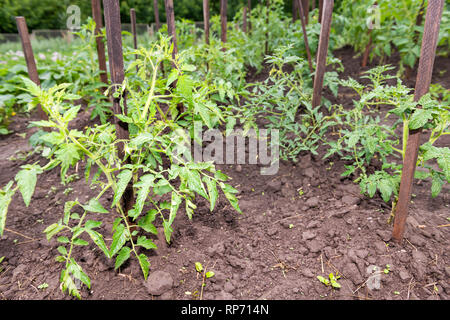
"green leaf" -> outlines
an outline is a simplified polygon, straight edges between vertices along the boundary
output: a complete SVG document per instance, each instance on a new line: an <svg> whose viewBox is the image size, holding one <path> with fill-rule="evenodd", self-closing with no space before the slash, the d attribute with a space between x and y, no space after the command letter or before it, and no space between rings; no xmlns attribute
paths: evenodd
<svg viewBox="0 0 450 320"><path fill-rule="evenodd" d="M6 217L9 205L16 190L12 190L11 187L13 185L13 181L11 181L2 189L4 190L0 190L0 237L4 236L3 235L5 225L6 221Z"/></svg>
<svg viewBox="0 0 450 320"><path fill-rule="evenodd" d="M212 271L209 271L205 274L206 278L210 278L214 276L216 274Z"/></svg>
<svg viewBox="0 0 450 320"><path fill-rule="evenodd" d="M64 215L63 222L66 226L68 223L70 218L71 210L74 206L78 204L78 201L67 201L64 206Z"/></svg>
<svg viewBox="0 0 450 320"><path fill-rule="evenodd" d="M87 220L85 224L85 228L88 229L92 229L100 227L102 224L102 222L101 221Z"/></svg>
<svg viewBox="0 0 450 320"><path fill-rule="evenodd" d="M431 190L432 198L434 198L438 196L441 191L443 186L445 182L440 176L439 174L433 174L432 177L432 183Z"/></svg>
<svg viewBox="0 0 450 320"><path fill-rule="evenodd" d="M142 253L138 257L139 262L144 275L144 278L146 281L148 276L150 264L146 255Z"/></svg>
<svg viewBox="0 0 450 320"><path fill-rule="evenodd" d="M330 281L322 276L317 276L317 278L319 281L327 286L331 285L330 284Z"/></svg>
<svg viewBox="0 0 450 320"><path fill-rule="evenodd" d="M123 247L126 242L128 238L128 233L123 224L119 224L116 229L115 233L113 235L113 240L110 249L109 254L110 252L110 257L112 257Z"/></svg>
<svg viewBox="0 0 450 320"><path fill-rule="evenodd" d="M115 269L118 269L123 263L129 259L131 250L129 247L122 247L122 248L116 258L115 265Z"/></svg>
<svg viewBox="0 0 450 320"><path fill-rule="evenodd" d="M430 110L420 109L416 109L416 110L413 114L409 122L409 128L412 130L422 128L427 122L433 118L432 112Z"/></svg>
<svg viewBox="0 0 450 320"><path fill-rule="evenodd" d="M86 241L82 239L77 238L77 240L76 238L73 242L74 245L81 246L86 246L90 244Z"/></svg>
<svg viewBox="0 0 450 320"><path fill-rule="evenodd" d="M169 222L170 226L173 222L176 216L176 214L180 205L182 201L182 199L176 192L172 192L172 194L170 206L170 212L168 220L168 224Z"/></svg>
<svg viewBox="0 0 450 320"><path fill-rule="evenodd" d="M149 239L148 239L144 236L139 236L136 245L139 246L141 246L149 250L150 249L157 249L157 246Z"/></svg>
<svg viewBox="0 0 450 320"><path fill-rule="evenodd" d="M195 268L197 272L201 272L203 271L203 267L201 263L199 262L195 262Z"/></svg>
<svg viewBox="0 0 450 320"><path fill-rule="evenodd" d="M123 170L118 174L117 179L118 179L117 183L117 187L111 207L114 207L120 200L132 177L132 171L130 170Z"/></svg>
<svg viewBox="0 0 450 320"><path fill-rule="evenodd" d="M35 96L39 96L41 91L40 87L37 85L31 80L25 77L22 77L22 80L24 83L28 92L32 95Z"/></svg>
<svg viewBox="0 0 450 320"><path fill-rule="evenodd" d="M157 229L152 223L155 219L157 211L156 209L151 209L146 215L145 217L141 218L138 222L138 226L139 226L147 232L153 233L153 234L157 235L158 233Z"/></svg>
<svg viewBox="0 0 450 320"><path fill-rule="evenodd" d="M199 172L195 170L189 170L189 169L185 167L184 166L180 172L182 176L187 182L189 189L190 189L196 192L206 199L208 199L208 197L200 176Z"/></svg>
<svg viewBox="0 0 450 320"><path fill-rule="evenodd" d="M84 208L83 209L89 212L98 213L109 213L101 204L98 199L94 198L90 199L87 205L80 205Z"/></svg>
<svg viewBox="0 0 450 320"><path fill-rule="evenodd" d="M217 189L216 182L210 178L206 176L203 176L203 180L206 184L208 191L210 202L210 211L212 212L214 209L216 202L218 198L218 193Z"/></svg>
<svg viewBox="0 0 450 320"><path fill-rule="evenodd" d="M129 211L128 214L134 220L140 215L143 209L146 200L149 193L150 188L153 184L153 182L155 179L154 175L150 174L148 174L141 177L139 182L134 185L134 187L139 187L139 189L137 193L136 201L132 210Z"/></svg>
<svg viewBox="0 0 450 320"><path fill-rule="evenodd" d="M188 71L192 72L196 70L196 66L194 65L188 64L184 64L186 65L182 65L181 68L182 71Z"/></svg>
<svg viewBox="0 0 450 320"><path fill-rule="evenodd" d="M48 240L49 242L51 238L59 232L64 229L65 226L62 225L58 223L54 223L49 226L42 232L46 234L47 241Z"/></svg>
<svg viewBox="0 0 450 320"><path fill-rule="evenodd" d="M102 235L96 231L86 228L86 234L87 232L95 244L99 247L108 258L111 258L111 256L107 247L105 243Z"/></svg>
<svg viewBox="0 0 450 320"><path fill-rule="evenodd" d="M25 205L28 207L35 189L36 184L37 180L37 172L35 167L28 167L16 173L15 179L17 182L18 186L23 198Z"/></svg>
<svg viewBox="0 0 450 320"><path fill-rule="evenodd" d="M238 192L236 189L229 185L224 183L220 183L220 185L226 197L235 210L242 214L242 212L240 208L239 209L238 201L235 195L233 194Z"/></svg>

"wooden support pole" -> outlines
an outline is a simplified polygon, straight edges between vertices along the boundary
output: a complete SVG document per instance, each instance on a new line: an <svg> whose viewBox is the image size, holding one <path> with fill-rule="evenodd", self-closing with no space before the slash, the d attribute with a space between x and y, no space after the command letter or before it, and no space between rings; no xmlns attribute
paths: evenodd
<svg viewBox="0 0 450 320"><path fill-rule="evenodd" d="M316 0L313 0L312 3L311 10L315 10L316 8Z"/></svg>
<svg viewBox="0 0 450 320"><path fill-rule="evenodd" d="M108 52L111 80L113 87L111 94L117 89L116 87L121 86L124 80L124 67L122 43L120 12L119 1L117 0L103 0ZM134 204L134 197L132 183L129 183L126 188L122 197L121 202L123 209L126 214L131 210ZM116 136L118 140L125 141L129 140L128 124L119 120L117 117L114 117L114 122L116 130ZM116 97L112 96L113 108L114 114L122 114L127 115L126 92L120 97ZM126 155L124 151L124 142L118 142L118 154L121 159L124 159ZM124 111L122 113L121 100L123 105ZM130 163L130 158L127 158L126 163ZM135 227L129 229L134 232ZM129 219L128 223L132 223Z"/></svg>
<svg viewBox="0 0 450 320"><path fill-rule="evenodd" d="M269 49L268 51L269 35L269 25L270 7L270 0L266 0L266 24L265 41L265 53L267 56Z"/></svg>
<svg viewBox="0 0 450 320"><path fill-rule="evenodd" d="M243 9L243 25L242 29L244 33L247 33L247 6L244 6Z"/></svg>
<svg viewBox="0 0 450 320"><path fill-rule="evenodd" d="M251 0L248 0L247 7L249 17L248 18L248 31L250 34L251 28L251 16L252 4Z"/></svg>
<svg viewBox="0 0 450 320"><path fill-rule="evenodd" d="M134 49L138 50L137 49L137 39L136 20L136 12L134 8L131 8L130 10L130 14L131 26L133 37L133 41ZM139 67L137 66L136 65L136 69L137 73L139 71ZM137 61L138 58L138 55L136 53L135 57Z"/></svg>
<svg viewBox="0 0 450 320"><path fill-rule="evenodd" d="M153 5L155 18L156 32L158 32L160 28L160 19L159 15L158 0L153 0Z"/></svg>
<svg viewBox="0 0 450 320"><path fill-rule="evenodd" d="M167 20L168 33L171 38L171 42L173 45L173 49L172 56L174 60L176 58L175 57L178 52L176 35L175 22L174 8L173 4L173 0L165 0L166 22Z"/></svg>
<svg viewBox="0 0 450 320"><path fill-rule="evenodd" d="M421 51L416 82L414 100L417 102L424 95L428 92L431 82L440 25L444 4L444 0L429 0L426 14L424 31L422 41ZM410 202L415 169L418 156L418 151L420 144L421 128L414 130L410 130L407 142L405 156L403 160L403 166L397 205L396 205L392 237L397 243L402 241L404 233L406 220L408 213L408 207Z"/></svg>
<svg viewBox="0 0 450 320"><path fill-rule="evenodd" d="M328 50L328 45L330 33L334 0L324 0L323 16L323 20L321 26L318 50L317 52L316 69L314 80L314 85L312 102L312 106L315 107L319 106L321 102L321 94L323 86L323 82L326 65L326 62Z"/></svg>
<svg viewBox="0 0 450 320"><path fill-rule="evenodd" d="M305 19L303 13L303 8L302 3L300 0L296 0L297 2L297 6L299 10L299 14L301 21L302 28L305 45L310 72L312 73L314 72L313 68L311 55L309 45L306 29L306 24Z"/></svg>
<svg viewBox="0 0 450 320"><path fill-rule="evenodd" d="M295 23L295 22L298 18L298 1L296 0L292 0L292 22Z"/></svg>
<svg viewBox="0 0 450 320"><path fill-rule="evenodd" d="M100 32L103 27L101 4L100 0L91 0L92 14L96 25L95 29L96 41L96 45L99 65L100 75L100 80L108 86L108 76L106 62L105 46L104 46L102 33ZM106 90L106 86L103 87L103 91Z"/></svg>
<svg viewBox="0 0 450 320"><path fill-rule="evenodd" d="M220 6L221 26L221 40L223 44L224 45L227 41L227 0L220 0ZM225 48L223 45L223 50L225 50Z"/></svg>
<svg viewBox="0 0 450 320"><path fill-rule="evenodd" d="M36 63L33 52L29 35L28 29L25 18L21 16L16 17L16 22L18 30L21 40L23 50L26 63L30 80L34 82L38 86L40 86L40 80L38 74ZM48 120L48 117L40 105L37 105L37 111L38 115L41 120ZM50 128L45 128L44 131L50 131Z"/></svg>
<svg viewBox="0 0 450 320"><path fill-rule="evenodd" d="M322 20L323 10L323 4L324 0L319 0L319 14L318 21L320 24Z"/></svg>
<svg viewBox="0 0 450 320"><path fill-rule="evenodd" d="M309 23L309 0L301 0L303 9L301 14L304 16L306 25Z"/></svg>
<svg viewBox="0 0 450 320"><path fill-rule="evenodd" d="M369 29L368 33L369 37L369 41L367 45L366 46L363 56L361 64L361 67L366 67L367 65L370 52L370 50L372 43L372 29Z"/></svg>
<svg viewBox="0 0 450 320"><path fill-rule="evenodd" d="M121 27L119 1L117 0L103 0L106 30L110 72L111 76L111 80L113 87L112 94L116 89L116 87L121 86L124 80L124 68L122 42ZM120 121L114 116L117 140L129 140L129 135L127 124ZM122 109L120 103L122 97L123 101L124 111L125 116L127 112L126 101L126 97L125 95L121 97L112 97L114 114L122 114ZM124 147L123 143L118 143L119 157L124 158Z"/></svg>
<svg viewBox="0 0 450 320"><path fill-rule="evenodd" d="M203 8L204 26L205 42L208 46L210 43L210 11L209 0L203 0Z"/></svg>

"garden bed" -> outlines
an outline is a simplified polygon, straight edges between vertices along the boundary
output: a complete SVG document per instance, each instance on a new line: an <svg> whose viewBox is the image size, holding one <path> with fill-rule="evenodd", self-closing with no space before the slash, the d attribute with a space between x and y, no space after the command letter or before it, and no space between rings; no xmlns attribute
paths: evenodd
<svg viewBox="0 0 450 320"><path fill-rule="evenodd" d="M114 271L114 259L108 260L94 244L76 248L73 254L93 282L90 290L83 286L81 290L82 299L200 299L257 299L450 299L449 234L449 195L447 186L434 200L430 194L430 182L414 183L413 194L404 242L400 245L390 240L393 226L386 224L391 210L378 195L372 199L360 195L358 186L349 179L341 177L345 163L336 156L323 161L324 150L319 149L319 156L301 155L297 163L281 161L278 173L272 176L262 176L258 165L217 165L217 167L232 178L231 183L239 192L238 197L242 215L236 212L222 194L213 212L209 212L209 203L198 196L197 208L191 222L181 209L174 222L171 246L167 245L163 235L155 240L158 250L144 250L149 255L150 269L149 279L145 282L137 259L130 259L118 271ZM5 255L0 276L0 298L5 299L73 299L59 290L60 264L53 259L57 254L57 240L47 241L43 232L46 227L61 218L65 201L77 198L85 202L94 195L83 180L84 167L70 169L69 174L78 174L81 178L66 186L61 186L58 171L46 172L39 176L37 186L30 206L26 208L19 194L15 195L9 209L4 237L0 241L0 257ZM33 150L28 145L28 138L35 129L26 129L29 119L19 117L11 127L16 133L0 138L0 186L13 179L21 164L38 162L44 163L40 156L34 154L26 160L9 161L10 157ZM359 61L351 50L344 48L334 53L344 63L345 71L340 77L352 76L357 79L360 74ZM446 88L450 88L450 75L438 73L442 69L449 70L449 59L437 57L432 83L438 82ZM341 88L337 99L325 94L332 101L351 107L351 90ZM316 276L328 277L330 273L339 275L340 290L320 283ZM206 286L201 290L202 279L194 266L197 261L216 275L206 280ZM112 241L110 232L113 221L113 217L99 229L105 234L107 246ZM76 126L81 128L90 123L87 111L77 121ZM253 79L264 80L264 74L249 76ZM406 85L414 87L413 74ZM440 145L449 145L449 140L441 139ZM19 136L18 132L26 132L26 138ZM374 276L374 266L379 277ZM391 63L396 63L394 54Z"/></svg>

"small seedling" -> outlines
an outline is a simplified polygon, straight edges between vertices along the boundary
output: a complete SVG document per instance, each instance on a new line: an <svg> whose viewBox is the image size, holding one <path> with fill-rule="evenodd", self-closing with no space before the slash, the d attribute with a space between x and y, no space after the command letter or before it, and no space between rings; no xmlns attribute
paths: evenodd
<svg viewBox="0 0 450 320"><path fill-rule="evenodd" d="M304 192L301 186L297 191L298 191L300 197L304 195Z"/></svg>
<svg viewBox="0 0 450 320"><path fill-rule="evenodd" d="M45 290L47 288L48 288L49 285L47 283L43 283L37 287L40 288L38 289Z"/></svg>
<svg viewBox="0 0 450 320"><path fill-rule="evenodd" d="M383 272L386 274L388 274L390 271L390 265L388 264L387 263L386 267Z"/></svg>
<svg viewBox="0 0 450 320"><path fill-rule="evenodd" d="M321 276L317 276L317 278L319 281L327 286L331 286L330 285L334 288L338 289L342 287L341 286L337 281L340 277L336 272L336 276L332 273L329 274L329 279L325 279L327 278Z"/></svg>
<svg viewBox="0 0 450 320"><path fill-rule="evenodd" d="M400 295L400 293L401 292L397 291L392 292L396 295Z"/></svg>
<svg viewBox="0 0 450 320"><path fill-rule="evenodd" d="M216 274L212 271L207 271L207 266L204 268L202 264L199 262L195 262L195 268L197 272L197 276L202 273L202 280L200 296L200 300L202 300L203 293L203 289L206 285L206 279L213 277Z"/></svg>
<svg viewBox="0 0 450 320"><path fill-rule="evenodd" d="M295 228L294 227L294 225L293 224L289 224L289 229Z"/></svg>
<svg viewBox="0 0 450 320"><path fill-rule="evenodd" d="M6 256L2 256L1 258L0 256L0 264L1 264L5 257ZM3 267L0 266L0 273L3 272Z"/></svg>

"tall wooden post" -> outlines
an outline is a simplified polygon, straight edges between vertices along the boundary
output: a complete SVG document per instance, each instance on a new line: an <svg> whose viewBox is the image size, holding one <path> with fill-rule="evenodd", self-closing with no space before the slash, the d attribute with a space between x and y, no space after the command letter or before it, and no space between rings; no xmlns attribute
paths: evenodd
<svg viewBox="0 0 450 320"><path fill-rule="evenodd" d="M309 45L306 29L306 24L305 19L303 13L303 6L301 1L300 0L296 0L297 2L298 7L299 11L299 16L300 16L303 34L305 45L310 72L312 73L314 72L313 68L311 55Z"/></svg>
<svg viewBox="0 0 450 320"><path fill-rule="evenodd" d="M100 80L107 85L108 83L108 76L106 62L105 47L103 41L103 37L101 32L101 28L103 28L102 13L101 8L101 4L100 0L91 0L92 13L96 26L95 28L96 44L98 58L100 74ZM102 89L106 89L106 85L105 87Z"/></svg>
<svg viewBox="0 0 450 320"><path fill-rule="evenodd" d="M221 40L223 44L224 45L227 41L227 0L220 0L220 6L221 26ZM225 50L225 47L223 47L223 50Z"/></svg>
<svg viewBox="0 0 450 320"><path fill-rule="evenodd" d="M159 15L158 0L153 0L153 5L155 18L156 32L159 31L160 27L160 19Z"/></svg>
<svg viewBox="0 0 450 320"><path fill-rule="evenodd" d="M205 42L208 46L210 43L210 39L209 41L210 33L210 11L209 0L203 0L203 10L204 24Z"/></svg>
<svg viewBox="0 0 450 320"><path fill-rule="evenodd" d="M266 22L265 45L265 52L266 56L268 54L268 50L269 34L269 24L270 6L270 0L266 0Z"/></svg>
<svg viewBox="0 0 450 320"><path fill-rule="evenodd" d="M131 8L130 11L131 29L132 27L133 41L134 49L137 50L137 39L136 20L136 12L134 8ZM136 53L135 57L137 61L138 58L138 55ZM139 69L138 66L136 66L136 70L138 73Z"/></svg>
<svg viewBox="0 0 450 320"><path fill-rule="evenodd" d="M16 22L21 41L25 59L27 65L28 73L30 80L34 82L38 86L40 86L40 80L38 74L36 63L33 52L29 35L28 29L25 18L21 16L16 17ZM47 114L44 111L40 105L36 107L40 120L47 120L48 118ZM45 131L50 131L50 128L45 128Z"/></svg>
<svg viewBox="0 0 450 320"><path fill-rule="evenodd" d="M292 22L295 23L295 22L298 18L298 4L297 0L292 0Z"/></svg>
<svg viewBox="0 0 450 320"><path fill-rule="evenodd" d="M243 9L243 24L242 29L244 33L247 33L247 6L244 6Z"/></svg>
<svg viewBox="0 0 450 320"><path fill-rule="evenodd" d="M421 51L415 89L414 101L419 101L421 97L428 92L431 82L440 25L444 4L444 0L429 0L426 14L424 31L422 41ZM403 160L403 166L399 193L395 213L393 233L392 236L395 241L401 242L404 234L406 220L408 213L408 209L411 197L412 187L420 143L421 129L410 130L406 148L405 158Z"/></svg>
<svg viewBox="0 0 450 320"><path fill-rule="evenodd" d="M302 13L305 19L305 23L308 24L309 22L309 0L301 0L302 4L302 9L303 7Z"/></svg>
<svg viewBox="0 0 450 320"><path fill-rule="evenodd" d="M175 60L175 57L178 52L176 35L175 24L175 18L174 11L173 0L165 0L166 22L167 20L168 33L170 37L171 35L171 42L173 45L173 49L172 56Z"/></svg>
<svg viewBox="0 0 450 320"><path fill-rule="evenodd" d="M251 0L248 0L247 4L247 8L249 17L248 18L248 31L250 34L251 28L251 16L252 4Z"/></svg>
<svg viewBox="0 0 450 320"><path fill-rule="evenodd" d="M323 82L326 65L326 61L328 50L328 45L330 33L334 0L324 0L323 19L321 26L321 29L317 54L316 69L314 80L314 85L312 102L312 106L315 107L319 106L321 102L321 94L323 86Z"/></svg>
<svg viewBox="0 0 450 320"><path fill-rule="evenodd" d="M323 10L323 4L324 0L319 0L319 14L318 21L320 24L322 20Z"/></svg>

